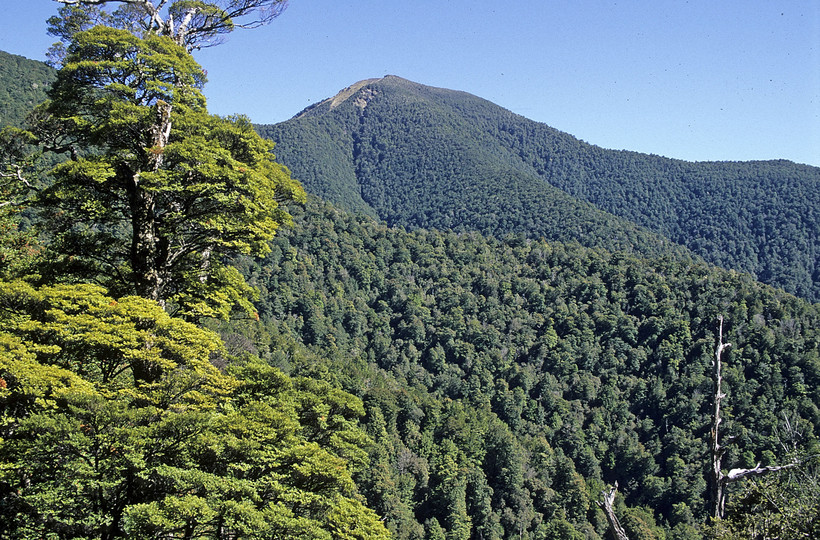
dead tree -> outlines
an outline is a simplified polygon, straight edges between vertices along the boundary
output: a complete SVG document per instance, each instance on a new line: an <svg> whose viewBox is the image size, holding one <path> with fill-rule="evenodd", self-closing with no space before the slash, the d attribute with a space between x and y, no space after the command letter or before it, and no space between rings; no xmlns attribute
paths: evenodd
<svg viewBox="0 0 820 540"><path fill-rule="evenodd" d="M722 519L724 515L728 484L746 477L766 474L797 466L800 462L793 462L786 465L761 467L760 462L752 469L735 468L726 473L722 472L722 459L726 451L726 447L720 444L720 434L719 430L722 420L720 415L722 398L726 397L722 390L721 357L723 352L730 347L731 343L723 343L723 317L719 316L719 324L718 341L713 363L714 389L714 398L710 448L711 452L712 498L713 511L712 516L716 519ZM732 438L728 438L726 442L731 442Z"/></svg>
<svg viewBox="0 0 820 540"><path fill-rule="evenodd" d="M602 491L602 500L597 503L604 512L609 522L615 536L616 540L628 540L628 537L625 531L621 525L614 511L614 505L615 495L617 491L618 483L616 481L613 487L608 492L605 490Z"/></svg>

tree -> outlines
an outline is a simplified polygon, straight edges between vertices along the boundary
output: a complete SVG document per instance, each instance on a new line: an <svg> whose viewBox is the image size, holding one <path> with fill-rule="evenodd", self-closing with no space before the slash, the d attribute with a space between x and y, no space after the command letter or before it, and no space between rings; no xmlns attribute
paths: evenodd
<svg viewBox="0 0 820 540"><path fill-rule="evenodd" d="M728 539L735 538L817 538L820 533L820 460L815 457L801 460L801 466L789 469L780 474L763 476L754 478L744 484L727 504L727 518L716 524L712 533L714 538Z"/></svg>
<svg viewBox="0 0 820 540"><path fill-rule="evenodd" d="M37 190L33 182L29 180L33 165L29 147L34 138L31 134L17 128L7 126L0 131L0 278L18 277L28 272L32 266L38 250L35 236L31 230L20 231L20 212L30 204L31 194Z"/></svg>
<svg viewBox="0 0 820 540"><path fill-rule="evenodd" d="M119 26L138 36L157 35L169 37L178 45L190 51L219 43L222 37L237 28L255 28L270 22L280 14L287 5L287 0L175 0L170 2L166 0L54 0L64 5L60 10L60 15L49 20L51 34L67 41L79 30L85 30L97 24ZM113 3L119 7L109 14L100 7ZM56 48L58 59L63 48L58 44Z"/></svg>
<svg viewBox="0 0 820 540"><path fill-rule="evenodd" d="M713 363L714 384L712 426L710 432L711 480L712 517L716 520L723 519L725 510L727 491L729 484L750 476L760 476L798 466L798 461L779 466L768 466L762 467L759 462L754 468L735 468L724 474L722 467L722 459L726 451L726 447L720 443L721 406L722 400L727 395L722 392L722 355L725 350L731 347L731 343L723 343L723 317L719 316L719 322L718 341L715 352L715 359Z"/></svg>
<svg viewBox="0 0 820 540"><path fill-rule="evenodd" d="M252 356L235 362L224 373L213 366L209 358L222 349L217 335L169 315L154 302L139 297L111 298L99 287L85 284L36 288L20 282L0 283L0 513L0 538L295 538L387 538L389 534L374 512L362 504L352 479L348 456L362 455L367 439L354 422L363 414L362 403L349 394L294 380ZM315 412L327 413L320 424L310 424Z"/></svg>
<svg viewBox="0 0 820 540"><path fill-rule="evenodd" d="M304 201L305 193L284 167L273 162L272 145L257 135L247 117L224 118L208 115L200 89L205 81L204 72L185 49L166 36L147 34L143 39L124 29L98 26L73 35L65 62L50 92L50 100L35 115L39 120L35 132L48 148L66 153L69 158L52 170L53 184L39 199L53 243L57 272L101 282L115 294L135 294L178 309L184 316L226 316L237 303L249 311L251 291L240 274L224 261L233 253L264 254L277 229L291 219L280 203Z"/></svg>
<svg viewBox="0 0 820 540"><path fill-rule="evenodd" d="M602 490L602 500L597 502L597 503L604 512L612 530L614 537L618 540L628 540L628 537L617 516L614 511L614 503L618 485L616 481L614 486L608 490Z"/></svg>
<svg viewBox="0 0 820 540"><path fill-rule="evenodd" d="M0 132L0 209L11 207L21 206L26 200L26 192L34 188L28 178L31 166L31 159L28 147L34 140L33 136L29 133L11 126L5 126Z"/></svg>

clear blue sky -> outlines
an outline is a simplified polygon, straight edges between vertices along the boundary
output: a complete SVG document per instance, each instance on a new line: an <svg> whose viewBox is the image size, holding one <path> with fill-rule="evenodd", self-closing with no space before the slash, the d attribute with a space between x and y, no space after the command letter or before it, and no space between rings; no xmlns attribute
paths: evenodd
<svg viewBox="0 0 820 540"><path fill-rule="evenodd" d="M782 158L820 166L820 0L575 0L563 2L543 0L486 1L482 0L291 0L288 9L267 28L235 32L226 43L195 54L210 76L205 91L212 113L244 113L259 123L279 123L358 80L392 74L424 84L466 91L603 147L652 153L688 160L741 160ZM0 49L40 60L52 40L45 32L45 19L59 7L52 0L1 0Z"/></svg>

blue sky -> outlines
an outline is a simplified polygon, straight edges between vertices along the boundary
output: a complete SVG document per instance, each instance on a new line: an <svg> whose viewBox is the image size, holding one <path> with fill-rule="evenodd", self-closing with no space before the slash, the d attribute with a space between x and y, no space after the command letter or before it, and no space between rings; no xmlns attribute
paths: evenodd
<svg viewBox="0 0 820 540"><path fill-rule="evenodd" d="M195 54L210 76L205 90L211 112L220 114L245 113L258 123L279 123L358 80L392 74L424 84L466 91L603 147L652 153L688 160L722 160L785 159L820 166L820 3L816 0L617 0L544 1L424 0L395 2L384 0L291 0L288 9L268 27L235 32L226 43ZM45 19L58 9L52 0L0 0L4 12L0 25L0 49L40 60L52 40L45 32Z"/></svg>

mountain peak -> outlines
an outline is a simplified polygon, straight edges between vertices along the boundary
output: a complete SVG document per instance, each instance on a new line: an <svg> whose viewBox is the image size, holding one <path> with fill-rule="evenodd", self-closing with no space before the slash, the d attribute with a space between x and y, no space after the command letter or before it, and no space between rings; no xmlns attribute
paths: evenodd
<svg viewBox="0 0 820 540"><path fill-rule="evenodd" d="M395 75L385 75L384 77L363 79L339 91L336 95L309 106L294 117L296 119L321 111L327 112L331 111L346 102L355 95L356 97L353 103L360 109L364 109L370 100L380 92L374 87L380 84L385 84L395 88L402 88L406 89L413 88L428 88L425 86Z"/></svg>
<svg viewBox="0 0 820 540"><path fill-rule="evenodd" d="M605 150L538 122L532 121L470 93L425 85L394 76L359 81L280 126L269 126L260 130L277 143L277 155L310 192L347 207L404 227L473 230L499 237L514 233L558 241L577 241L589 247L647 255L675 251L670 242L683 243L711 262L764 277L771 283L811 300L820 298L817 258L804 255L820 249L816 211L820 206L820 193L815 187L820 179L820 168L801 167L791 163L692 163L625 151ZM757 216L753 233L744 216ZM767 227L775 227L783 233L774 239ZM793 251L782 247L792 245L807 246ZM778 210L771 208L776 193ZM789 208L792 212L780 214L779 208ZM730 246L722 239L733 238Z"/></svg>
<svg viewBox="0 0 820 540"><path fill-rule="evenodd" d="M366 86L381 80L380 78L372 78L370 79L365 79L357 82L352 85L345 88L328 100L325 100L325 103L329 101L331 110L348 99L361 89Z"/></svg>
<svg viewBox="0 0 820 540"><path fill-rule="evenodd" d="M313 105L304 110L294 117L299 118L318 107L327 106L327 110L333 110L356 94L362 89L374 83L390 79L394 79L403 81L404 79L391 75L386 75L385 77L364 79L357 82L341 90L334 96ZM367 105L369 98L375 95L375 91L371 90L366 95L358 97L354 103L357 106L362 109Z"/></svg>

